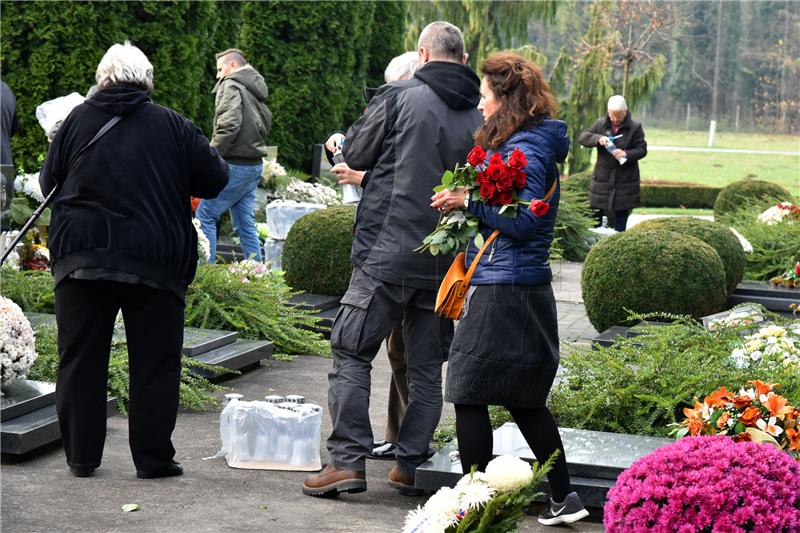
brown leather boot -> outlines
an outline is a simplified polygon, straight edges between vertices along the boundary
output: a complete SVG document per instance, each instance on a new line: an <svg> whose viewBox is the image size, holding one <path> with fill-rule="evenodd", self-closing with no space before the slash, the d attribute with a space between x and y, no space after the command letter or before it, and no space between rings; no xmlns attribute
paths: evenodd
<svg viewBox="0 0 800 533"><path fill-rule="evenodd" d="M390 486L397 488L400 494L404 496L421 496L424 492L422 489L415 488L415 476L404 473L396 464L391 470L388 477Z"/></svg>
<svg viewBox="0 0 800 533"><path fill-rule="evenodd" d="M347 469L338 469L332 464L327 464L319 474L314 475L307 477L303 484L303 493L310 496L323 497L334 497L341 493L359 493L367 490L366 476L364 471L360 471Z"/></svg>

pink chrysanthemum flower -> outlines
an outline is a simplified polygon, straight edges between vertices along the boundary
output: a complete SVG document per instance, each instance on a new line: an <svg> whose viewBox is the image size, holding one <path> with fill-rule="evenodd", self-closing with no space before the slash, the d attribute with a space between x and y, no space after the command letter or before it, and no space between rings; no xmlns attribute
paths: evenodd
<svg viewBox="0 0 800 533"><path fill-rule="evenodd" d="M725 436L686 437L651 453L636 462L618 478L616 486L610 490L604 510L604 524L608 533L723 532L727 533L750 532L757 533L800 532L800 463L773 446L748 442L737 443Z"/></svg>

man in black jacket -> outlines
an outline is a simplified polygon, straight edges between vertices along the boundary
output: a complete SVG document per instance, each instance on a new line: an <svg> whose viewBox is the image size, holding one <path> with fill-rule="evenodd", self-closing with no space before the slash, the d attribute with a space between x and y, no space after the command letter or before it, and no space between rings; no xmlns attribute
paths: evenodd
<svg viewBox="0 0 800 533"><path fill-rule="evenodd" d="M440 417L442 404L441 366L452 335L452 322L433 314L437 286L453 259L414 252L425 236L434 229L439 215L429 207L432 190L439 182L444 171L464 161L473 144L472 135L482 121L477 105L479 98L479 79L465 64L463 37L457 27L445 22L433 22L422 31L419 41L420 68L412 79L383 86L370 103L369 109L348 131L342 151L349 166L357 170L370 170L370 177L358 207L352 251L354 270L331 334L333 368L329 375L329 407L334 428L327 442L332 461L320 474L307 478L302 489L308 495L321 496L366 490L365 458L373 442L368 413L371 363L384 339L398 320L403 319L403 336L406 347L409 400L406 413L398 434L397 463L389 475L389 483L408 495L414 492L415 468L428 458L428 445Z"/></svg>
<svg viewBox="0 0 800 533"><path fill-rule="evenodd" d="M56 285L55 298L60 360L56 392L58 417L68 464L73 475L86 478L100 465L106 430L106 393L110 347L115 319L121 308L125 324L130 366L129 441L138 477L147 478L181 475L182 467L173 460L175 451L170 440L178 410L185 290L196 274L198 240L192 221L189 197L214 198L228 182L228 167L196 126L174 111L151 102L154 69L142 52L128 42L110 47L95 72L99 91L72 111L53 140L39 178L44 195L60 185L52 207L50 247L52 269ZM122 119L86 150L81 152L114 116Z"/></svg>

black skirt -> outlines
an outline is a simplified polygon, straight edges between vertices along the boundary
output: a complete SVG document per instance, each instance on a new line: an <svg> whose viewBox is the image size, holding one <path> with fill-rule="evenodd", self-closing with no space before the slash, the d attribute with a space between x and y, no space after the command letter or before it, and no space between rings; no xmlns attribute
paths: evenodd
<svg viewBox="0 0 800 533"><path fill-rule="evenodd" d="M459 322L451 347L448 364L445 397L446 401L457 404L490 405L531 408L544 406L559 364L559 343L556 306L551 284L537 285L477 285L469 298L467 313Z"/></svg>

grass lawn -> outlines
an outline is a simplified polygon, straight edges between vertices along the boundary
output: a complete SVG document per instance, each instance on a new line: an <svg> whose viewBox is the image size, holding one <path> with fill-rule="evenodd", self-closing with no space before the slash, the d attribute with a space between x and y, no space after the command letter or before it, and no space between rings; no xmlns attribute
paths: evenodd
<svg viewBox="0 0 800 533"><path fill-rule="evenodd" d="M800 156L690 152L650 151L645 159L639 162L642 179L685 182L721 187L749 176L779 184L789 190L796 198L800 199ZM715 147L791 151L800 152L800 137L783 135L752 134L737 134L718 132ZM649 146L707 147L707 132L646 129L645 134Z"/></svg>

